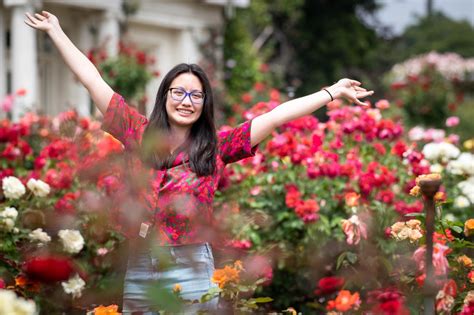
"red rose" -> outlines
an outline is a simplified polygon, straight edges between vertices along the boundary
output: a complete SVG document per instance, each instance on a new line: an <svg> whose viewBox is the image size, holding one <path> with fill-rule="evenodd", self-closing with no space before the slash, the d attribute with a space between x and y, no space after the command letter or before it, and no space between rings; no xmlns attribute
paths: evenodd
<svg viewBox="0 0 474 315"><path fill-rule="evenodd" d="M23 265L23 270L29 279L45 283L51 283L68 280L75 269L70 259L61 257L47 256L41 257L36 257L26 260Z"/></svg>
<svg viewBox="0 0 474 315"><path fill-rule="evenodd" d="M315 290L315 294L318 295L327 295L336 292L340 290L344 284L344 279L338 277L334 277L330 276L331 277L325 277L319 280L318 284L318 288Z"/></svg>

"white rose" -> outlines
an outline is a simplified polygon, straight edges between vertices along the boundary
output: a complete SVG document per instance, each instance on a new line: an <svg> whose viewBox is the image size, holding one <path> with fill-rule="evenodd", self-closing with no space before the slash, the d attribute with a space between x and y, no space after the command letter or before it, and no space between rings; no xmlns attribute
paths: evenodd
<svg viewBox="0 0 474 315"><path fill-rule="evenodd" d="M11 207L7 207L2 211L0 213L0 228L8 232L13 230L17 216L18 216L18 212L15 208Z"/></svg>
<svg viewBox="0 0 474 315"><path fill-rule="evenodd" d="M37 228L37 229L29 233L28 236L32 241L38 241L42 243L47 243L51 241L51 237L45 232L43 232L42 228Z"/></svg>
<svg viewBox="0 0 474 315"><path fill-rule="evenodd" d="M434 164L430 166L430 172L432 173L436 173L441 174L443 170L443 166L439 164Z"/></svg>
<svg viewBox="0 0 474 315"><path fill-rule="evenodd" d="M36 307L35 303L31 300L26 300L22 298L17 298L16 302L14 306L14 314L19 315L32 315L36 314Z"/></svg>
<svg viewBox="0 0 474 315"><path fill-rule="evenodd" d="M470 204L469 199L464 196L459 196L455 198L454 203L454 207L459 208L464 208L469 206Z"/></svg>
<svg viewBox="0 0 474 315"><path fill-rule="evenodd" d="M463 195L468 198L470 202L474 204L474 175L466 180L458 183L457 186L460 190Z"/></svg>
<svg viewBox="0 0 474 315"><path fill-rule="evenodd" d="M43 197L47 196L50 192L50 186L46 183L40 180L38 180L31 178L27 183L27 187L32 191L34 195L39 197Z"/></svg>
<svg viewBox="0 0 474 315"><path fill-rule="evenodd" d="M436 161L440 160L443 162L447 162L451 159L458 157L461 151L454 145L450 143L446 142L441 142L439 143L433 142L425 145L423 148L422 152L426 159L432 161Z"/></svg>
<svg viewBox="0 0 474 315"><path fill-rule="evenodd" d="M20 198L24 193L25 195L26 190L24 186L21 181L17 178L12 176L9 176L2 179L2 185L4 196L8 199L16 199Z"/></svg>
<svg viewBox="0 0 474 315"><path fill-rule="evenodd" d="M84 245L84 240L82 236L79 231L75 230L69 230L65 229L67 230L59 230L58 234L63 245L65 251L69 253L73 254L77 253L81 251Z"/></svg>
<svg viewBox="0 0 474 315"><path fill-rule="evenodd" d="M0 221L0 228L8 232L13 230L15 223L15 221L9 218L6 218Z"/></svg>
<svg viewBox="0 0 474 315"><path fill-rule="evenodd" d="M463 173L462 164L457 160L453 160L448 163L446 168L448 172L454 175L462 175Z"/></svg>
<svg viewBox="0 0 474 315"><path fill-rule="evenodd" d="M76 274L74 277L70 278L67 282L63 282L61 283L64 290L67 294L71 294L73 298L77 298L81 297L83 288L84 288L85 284L84 280L81 278Z"/></svg>
<svg viewBox="0 0 474 315"><path fill-rule="evenodd" d="M0 289L0 314L25 315L32 315L36 314L36 306L34 302L30 300L26 300L20 297L17 297L13 291L9 290Z"/></svg>
<svg viewBox="0 0 474 315"><path fill-rule="evenodd" d="M421 127L414 127L409 131L408 136L411 142L412 141L419 141L423 139L425 130Z"/></svg>
<svg viewBox="0 0 474 315"><path fill-rule="evenodd" d="M464 175L464 174L472 176L474 175L474 155L470 153L466 152L462 153L461 153L457 159L449 162L447 166L449 172L456 175Z"/></svg>
<svg viewBox="0 0 474 315"><path fill-rule="evenodd" d="M1 212L0 213L0 218L10 218L14 220L16 220L16 219L18 215L18 211L13 207L7 207Z"/></svg>

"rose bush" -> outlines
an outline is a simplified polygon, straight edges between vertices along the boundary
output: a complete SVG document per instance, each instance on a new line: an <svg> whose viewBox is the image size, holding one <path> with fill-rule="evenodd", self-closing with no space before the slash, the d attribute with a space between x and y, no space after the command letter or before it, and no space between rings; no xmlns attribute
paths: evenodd
<svg viewBox="0 0 474 315"><path fill-rule="evenodd" d="M273 297L272 309L284 309L291 306L304 313L362 313L370 311L380 314L404 314L421 311L423 294L425 226L422 199L408 194L415 185L417 176L435 171L443 175L443 184L438 195L434 261L437 272L439 292L445 292L444 286L450 283L457 288L455 295L451 291L447 302L441 302L445 293L438 293L437 304L438 312L461 312L469 303L470 292L474 289L472 279L472 264L462 257L472 255L473 244L469 229L463 232L463 226L470 226L474 205L470 198L472 194L472 153L462 151L456 144L456 137L443 136L438 140L448 143L438 147L429 141L408 139L401 122L384 117L391 103L383 99L370 108L349 107L338 101L328 104L329 121L322 123L311 115L286 124L274 133L272 138L261 144L255 156L227 168L217 201L220 206L219 222L227 222L223 229L232 229L234 239L228 243L245 256L264 255L274 267L272 283L260 288L256 295ZM241 113L243 119L250 119L279 105L279 96L274 92L267 100L258 102L248 111L234 104L235 111ZM243 103L253 99L262 100L268 91L256 90L243 98ZM325 279L341 279L330 282Z"/></svg>
<svg viewBox="0 0 474 315"><path fill-rule="evenodd" d="M94 301L91 297L96 293L90 288L110 286L117 274L116 262L121 260L116 251L124 238L111 226L106 206L109 186L97 184L104 178L116 175L111 158L121 155L122 147L119 142L99 130L100 124L78 116L73 111L63 113L53 119L27 114L17 124L7 120L0 121L0 152L1 156L0 175L0 278L5 288L13 290L19 295L26 298L34 298L41 313L71 312L71 304L77 309L89 307L91 303L116 299L121 293L103 297L103 301ZM101 163L109 163L108 168L100 167Z"/></svg>
<svg viewBox="0 0 474 315"><path fill-rule="evenodd" d="M426 127L442 127L446 119L456 111L463 101L465 92L472 91L473 81L471 76L474 72L474 58L465 59L454 53L439 54L435 52L426 54L415 57L393 66L391 70L386 76L385 80L390 87L391 97L402 111L407 125L422 125Z"/></svg>
<svg viewBox="0 0 474 315"><path fill-rule="evenodd" d="M383 99L370 108L350 107L338 101L328 104L329 121L322 123L310 115L284 125L262 144L254 157L228 167L216 199L216 220L220 229L232 233L226 251L216 263L230 266L219 269L213 278L219 289L208 293L202 300L218 295L227 300L229 307L242 311L298 310L304 313L352 314L356 313L401 314L420 311L423 299L425 236L422 200L416 196L416 177L433 172L441 174L443 184L438 194L434 262L437 287L436 306L438 312L468 314L474 302L474 274L472 260L474 221L472 217L474 176L472 169L472 147L459 148L456 138L437 131L418 130L419 138L412 138L415 132L405 133L401 122L384 117L391 103ZM124 239L111 219L112 194L121 188L121 164L122 146L116 140L100 131L98 123L78 117L75 112L66 112L53 119L29 114L16 124L4 119L0 124L1 179L0 224L0 287L16 292L19 297L34 298L41 312L82 312L95 309L117 312L116 306L99 307L100 304L120 304L119 266L114 263L122 259L118 246ZM250 119L279 105L282 95L258 82L254 90L241 99L244 104L255 104L250 110L237 104L232 107L241 117L234 117L232 124L241 119ZM229 265L229 260L241 259L242 264ZM8 300L23 301L18 297L8 295Z"/></svg>

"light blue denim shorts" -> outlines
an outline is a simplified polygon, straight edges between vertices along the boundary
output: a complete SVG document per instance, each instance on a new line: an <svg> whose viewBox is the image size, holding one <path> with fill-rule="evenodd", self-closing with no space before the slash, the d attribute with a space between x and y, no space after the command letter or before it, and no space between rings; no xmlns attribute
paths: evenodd
<svg viewBox="0 0 474 315"><path fill-rule="evenodd" d="M163 298L149 298L150 287L172 291L176 284L181 287L180 296L186 300L198 300L212 287L217 287L211 280L214 270L214 260L211 247L207 242L202 244L195 244L171 246L163 246L141 249L131 248L124 284L123 309L123 314L137 314L150 315L159 314L156 309L162 309ZM215 298L205 303L185 305L179 314L194 314L201 310L207 310L211 313L215 313L219 299Z"/></svg>

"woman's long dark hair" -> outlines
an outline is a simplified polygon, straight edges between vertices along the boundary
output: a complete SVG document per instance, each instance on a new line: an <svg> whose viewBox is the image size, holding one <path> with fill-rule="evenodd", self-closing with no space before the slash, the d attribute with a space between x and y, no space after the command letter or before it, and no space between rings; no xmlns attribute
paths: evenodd
<svg viewBox="0 0 474 315"><path fill-rule="evenodd" d="M141 155L143 161L147 164L158 169L167 168L171 167L173 161L179 152L186 151L189 157L190 168L199 176L206 176L214 173L216 166L217 134L214 119L214 111L213 96L211 86L206 74L198 65L182 63L176 66L168 72L162 81L158 90L154 108L150 117L143 136ZM170 131L170 126L166 109L167 94L173 80L182 73L190 73L196 76L200 80L205 95L202 112L198 120L192 125L189 136L186 142L171 155L168 150L158 150L155 142L160 140L158 135L167 135Z"/></svg>

